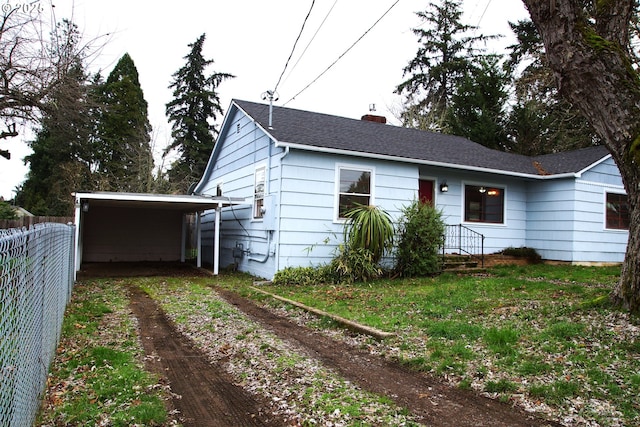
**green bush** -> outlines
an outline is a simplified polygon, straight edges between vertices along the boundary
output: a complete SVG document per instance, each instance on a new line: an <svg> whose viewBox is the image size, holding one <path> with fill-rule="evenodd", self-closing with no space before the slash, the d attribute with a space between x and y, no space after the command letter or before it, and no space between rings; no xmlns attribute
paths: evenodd
<svg viewBox="0 0 640 427"><path fill-rule="evenodd" d="M321 283L332 283L333 281L328 266L313 267L310 266L306 267L288 267L275 273L272 282L275 285L297 285L306 286Z"/></svg>
<svg viewBox="0 0 640 427"><path fill-rule="evenodd" d="M375 262L371 251L363 248L348 248L344 245L340 245L335 256L329 264L315 267L288 267L277 272L271 281L275 285L294 285L308 286L317 284L367 282L365 281L380 277L383 273L383 269Z"/></svg>
<svg viewBox="0 0 640 427"><path fill-rule="evenodd" d="M541 257L534 248L522 247L517 248L513 247L509 247L499 252L503 255L508 256L520 257L538 261L541 260Z"/></svg>
<svg viewBox="0 0 640 427"><path fill-rule="evenodd" d="M396 250L396 271L401 275L406 277L427 276L435 274L441 270L441 251L445 229L445 225L442 219L442 213L431 205L416 200L410 205L402 209L403 214L398 227L398 242Z"/></svg>
<svg viewBox="0 0 640 427"><path fill-rule="evenodd" d="M359 247L348 247L341 245L338 249L338 254L330 263L329 268L335 282L340 283L346 283L363 282L380 277L383 272L382 268L377 263L373 254L370 250Z"/></svg>

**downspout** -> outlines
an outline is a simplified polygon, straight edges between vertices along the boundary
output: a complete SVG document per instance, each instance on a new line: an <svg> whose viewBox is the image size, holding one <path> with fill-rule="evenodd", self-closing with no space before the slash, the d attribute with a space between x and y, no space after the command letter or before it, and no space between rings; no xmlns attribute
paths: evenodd
<svg viewBox="0 0 640 427"><path fill-rule="evenodd" d="M265 181L265 199L270 193L271 170L272 150L272 142L270 138L268 145L268 152L266 172ZM246 258L250 261L253 261L261 263L266 263L270 256L270 252L271 239L273 231L269 230L266 230L267 236L267 249L265 254L260 258L253 257L250 255ZM275 215L275 212L269 214Z"/></svg>
<svg viewBox="0 0 640 427"><path fill-rule="evenodd" d="M278 235L276 248L275 250L276 256L276 260L275 271L280 271L280 259L278 255L280 251L280 246L281 238L280 240L281 228L281 220L282 216L281 213L282 208L281 199L282 195L283 169L283 161L285 157L289 154L290 147L287 145L284 152L280 158L280 168L279 187L278 196L280 200L278 200L278 224L277 231Z"/></svg>

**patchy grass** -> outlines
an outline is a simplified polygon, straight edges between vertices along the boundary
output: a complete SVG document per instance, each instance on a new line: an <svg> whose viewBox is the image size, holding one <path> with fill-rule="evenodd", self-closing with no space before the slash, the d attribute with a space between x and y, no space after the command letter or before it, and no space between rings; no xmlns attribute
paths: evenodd
<svg viewBox="0 0 640 427"><path fill-rule="evenodd" d="M273 403L271 409L272 413L300 421L304 425L369 425L412 426L417 424L404 408L400 408L388 398L364 391L325 367L315 359L302 355L295 349L251 320L236 308L223 301L211 286L211 282L217 280L208 277L187 279L140 279L136 281L162 308L175 323L180 331L191 339L211 360L218 361L246 390L264 397ZM246 289L251 283L251 278L245 275L234 275L217 279L229 287L237 289Z"/></svg>
<svg viewBox="0 0 640 427"><path fill-rule="evenodd" d="M80 283L75 286L73 296L65 314L62 337L51 370L41 412L37 425L50 426L74 426L97 425L124 426L136 425L157 426L177 425L168 416L164 401L167 397L166 390L158 382L158 378L144 370L142 359L143 353L137 338L135 326L127 310L128 300L123 286L108 280L98 280L87 283Z"/></svg>
<svg viewBox="0 0 640 427"><path fill-rule="evenodd" d="M604 426L639 425L640 421L640 321L610 306L608 296L619 276L619 267L597 267L555 266L540 264L525 266L503 266L490 269L487 274L464 276L445 274L433 278L377 281L343 286L266 286L268 291L370 326L397 333L397 337L376 345L380 352L417 370L431 372L462 388L471 388L504 401L510 401L528 409L551 415L568 425L598 424ZM253 298L295 315L295 310L246 291ZM327 322L312 321L317 328L328 328Z"/></svg>
<svg viewBox="0 0 640 427"><path fill-rule="evenodd" d="M208 285L214 283L250 297L295 320L423 372L429 372L461 388L470 389L554 418L569 426L615 426L640 425L640 321L610 306L608 296L618 278L619 269L539 265L494 267L485 274L465 276L446 274L433 278L377 281L346 286L264 286L266 290L355 321L398 334L381 342L338 329L333 321L308 316L299 310L250 290L254 278L239 273L210 278L135 278L128 281L144 288L163 306L179 327L214 359L230 360L229 368L244 387L254 392L271 393L274 385L281 401L296 402L297 407L282 407L281 411L304 412L307 420L327 420L346 424L411 425L411 418L388 399L354 389L349 383L299 354L220 299ZM169 425L162 408L163 393L153 377L141 371L141 352L120 282L104 280L77 285L65 320L63 338L53 369L41 425ZM306 381L295 383L301 372L305 375Z"/></svg>

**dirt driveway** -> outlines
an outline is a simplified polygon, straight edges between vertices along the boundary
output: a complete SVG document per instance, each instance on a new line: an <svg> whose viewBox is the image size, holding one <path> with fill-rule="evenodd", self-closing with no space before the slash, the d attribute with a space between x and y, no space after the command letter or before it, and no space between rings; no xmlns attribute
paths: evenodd
<svg viewBox="0 0 640 427"><path fill-rule="evenodd" d="M541 420L532 415L503 403L480 396L473 392L452 388L427 375L409 371L382 358L316 333L260 307L251 301L227 290L215 289L224 299L282 339L293 342L309 356L317 359L350 381L366 390L387 396L399 405L407 408L421 423L431 426L514 426L560 426L557 423ZM132 288L130 293L132 310L138 319L148 367L167 379L175 396L172 402L181 414L181 421L186 426L271 426L294 425L291 421L280 419L267 412L268 404L234 384L221 367L210 363L205 355L196 349L187 338L180 334L153 300L138 288Z"/></svg>

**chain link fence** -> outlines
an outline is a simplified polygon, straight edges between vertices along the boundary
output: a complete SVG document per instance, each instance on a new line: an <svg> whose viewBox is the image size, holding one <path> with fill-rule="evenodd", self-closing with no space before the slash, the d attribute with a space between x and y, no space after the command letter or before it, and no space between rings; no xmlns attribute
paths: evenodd
<svg viewBox="0 0 640 427"><path fill-rule="evenodd" d="M0 229L0 426L31 426L36 418L47 377L49 366L54 357L59 340L65 308L70 298L74 279L74 226L60 224L46 223L34 225L28 229Z"/></svg>

